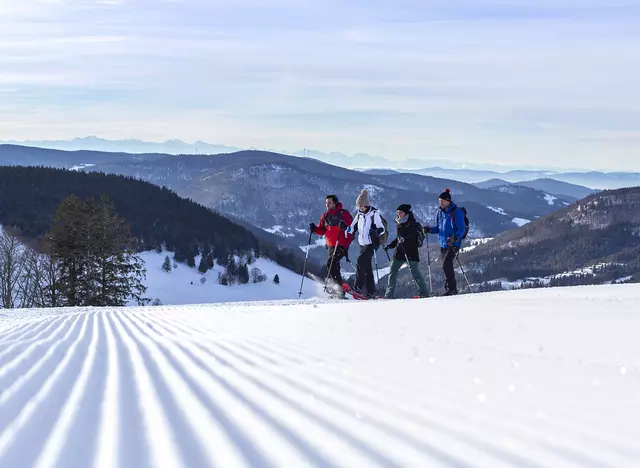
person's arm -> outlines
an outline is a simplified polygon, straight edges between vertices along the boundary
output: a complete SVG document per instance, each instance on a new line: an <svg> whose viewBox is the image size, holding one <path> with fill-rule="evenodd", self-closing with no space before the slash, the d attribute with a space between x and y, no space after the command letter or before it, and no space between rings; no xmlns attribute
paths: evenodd
<svg viewBox="0 0 640 468"><path fill-rule="evenodd" d="M357 232L358 228L357 221L358 223L358 214L356 214L356 215L353 219L353 220L348 227L346 232L349 234Z"/></svg>
<svg viewBox="0 0 640 468"><path fill-rule="evenodd" d="M432 227L425 227L425 229L424 229L426 233L437 234L439 233L439 223L438 216L436 213L436 225Z"/></svg>
<svg viewBox="0 0 640 468"><path fill-rule="evenodd" d="M349 211L348 210L344 210L343 212L343 216L344 222L346 225L351 225L354 221ZM351 242L353 238L353 235L349 234L350 233L345 232L349 242Z"/></svg>
<svg viewBox="0 0 640 468"><path fill-rule="evenodd" d="M320 236L321 236L325 235L326 231L326 229L324 225L325 215L327 213L323 213L319 221L318 225L313 224L313 223L310 225L310 229L316 234Z"/></svg>

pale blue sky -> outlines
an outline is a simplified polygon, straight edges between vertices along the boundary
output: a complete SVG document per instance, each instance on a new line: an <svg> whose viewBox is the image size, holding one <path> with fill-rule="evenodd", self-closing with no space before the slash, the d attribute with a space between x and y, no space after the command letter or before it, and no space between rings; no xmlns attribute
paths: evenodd
<svg viewBox="0 0 640 468"><path fill-rule="evenodd" d="M0 140L66 139L85 135L120 138L200 140L243 147L252 146L292 151L306 147L324 151L365 152L399 160L406 158L445 158L478 162L541 164L611 170L640 170L640 1L553 0L508 1L500 0L352 0L227 0L100 0L0 0Z"/></svg>

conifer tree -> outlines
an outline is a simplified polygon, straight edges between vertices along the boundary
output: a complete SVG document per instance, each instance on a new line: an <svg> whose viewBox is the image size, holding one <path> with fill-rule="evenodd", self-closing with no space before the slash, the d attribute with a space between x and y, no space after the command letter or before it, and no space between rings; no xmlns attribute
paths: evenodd
<svg viewBox="0 0 640 468"><path fill-rule="evenodd" d="M84 201L72 194L61 203L54 217L52 228L48 236L52 258L60 268L59 286L62 305L73 306L124 306L130 298L140 303L146 288L142 283L145 272L143 261L137 256L132 248L134 242L129 228L122 219L113 213L113 207L106 195L99 201L91 199Z"/></svg>
<svg viewBox="0 0 640 468"><path fill-rule="evenodd" d="M170 257L167 255L162 266L162 269L167 272L170 272L172 269Z"/></svg>

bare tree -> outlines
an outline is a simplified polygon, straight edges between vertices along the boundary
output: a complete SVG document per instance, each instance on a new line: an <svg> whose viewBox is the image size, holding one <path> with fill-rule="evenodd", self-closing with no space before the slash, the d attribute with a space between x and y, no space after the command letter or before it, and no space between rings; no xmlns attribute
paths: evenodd
<svg viewBox="0 0 640 468"><path fill-rule="evenodd" d="M18 230L9 228L0 229L0 307L8 308L56 307L59 303L59 280L60 276L58 265L51 259L46 248L46 242L36 248L29 245L21 238Z"/></svg>
<svg viewBox="0 0 640 468"><path fill-rule="evenodd" d="M61 305L60 297L61 293L61 270L57 261L53 259L50 253L50 248L46 242L44 242L38 255L38 263L40 275L40 285L38 293L38 300L42 307L57 307Z"/></svg>
<svg viewBox="0 0 640 468"><path fill-rule="evenodd" d="M24 270L24 254L26 247L19 239L17 230L9 228L3 228L0 234L0 300L3 308L14 308L19 301L20 297L20 284Z"/></svg>
<svg viewBox="0 0 640 468"><path fill-rule="evenodd" d="M41 297L42 281L41 255L31 248L25 246L20 258L21 267L22 272L17 285L17 295L14 307L21 308L46 307Z"/></svg>

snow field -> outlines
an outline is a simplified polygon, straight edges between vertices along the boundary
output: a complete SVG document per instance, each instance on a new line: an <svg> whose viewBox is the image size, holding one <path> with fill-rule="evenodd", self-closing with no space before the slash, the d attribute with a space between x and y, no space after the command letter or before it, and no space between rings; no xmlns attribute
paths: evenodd
<svg viewBox="0 0 640 468"><path fill-rule="evenodd" d="M225 273L225 268L217 264L203 275L195 268L191 268L184 263L179 263L177 267L168 273L161 269L164 260L167 255L173 260L173 253L169 252L158 253L154 251L144 251L139 256L144 260L147 271L143 284L148 287L145 296L153 300L158 298L163 305L177 305L256 300L274 300L297 299L302 277L300 274L283 267L268 258L258 258L249 266L249 270L257 266L267 278L265 282L258 283L238 284L226 286L218 284L218 273ZM310 298L322 296L322 286L305 277L302 292L302 298ZM278 273L280 284L273 284L273 278ZM196 256L196 266L199 265L201 256ZM208 280L203 285L200 281L203 276ZM130 305L135 305L132 300Z"/></svg>
<svg viewBox="0 0 640 468"><path fill-rule="evenodd" d="M639 285L608 286L542 289L417 300L375 301L277 301L220 303L209 305L9 311L0 316L0 467L122 467L297 466L632 467L640 457L640 341Z"/></svg>

